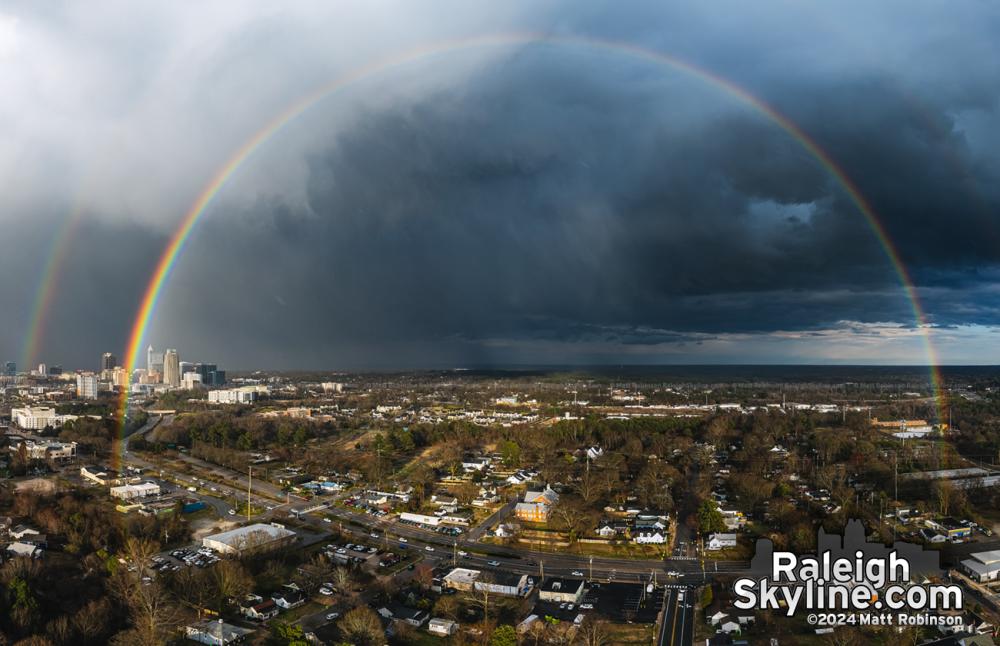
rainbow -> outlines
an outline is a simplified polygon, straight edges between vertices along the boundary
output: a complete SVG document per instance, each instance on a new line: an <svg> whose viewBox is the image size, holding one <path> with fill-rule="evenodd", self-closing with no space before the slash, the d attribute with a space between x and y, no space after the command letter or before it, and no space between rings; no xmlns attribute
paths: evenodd
<svg viewBox="0 0 1000 646"><path fill-rule="evenodd" d="M542 44L580 47L604 50L626 55L680 72L708 83L741 101L769 119L791 136L841 185L868 223L889 260L903 287L917 325L922 331L931 370L930 379L936 401L941 405L941 377L936 356L930 337L927 319L907 269L870 204L844 170L806 133L788 118L743 88L716 74L674 57L630 44L601 39L531 33L513 33L447 41L409 51L371 63L346 74L298 100L268 123L237 150L206 185L184 217L161 256L146 289L133 325L126 350L124 366L130 378L140 356L145 334L173 268L195 226L224 186L250 156L285 126L325 98L379 72L426 57L476 47ZM124 431L129 389L126 385L120 398L118 414Z"/></svg>
<svg viewBox="0 0 1000 646"><path fill-rule="evenodd" d="M57 231L52 240L45 264L40 275L39 283L30 313L30 317L19 363L25 370L36 363L39 357L39 347L45 332L54 296L57 292L61 273L83 211L79 198L67 217L65 222Z"/></svg>

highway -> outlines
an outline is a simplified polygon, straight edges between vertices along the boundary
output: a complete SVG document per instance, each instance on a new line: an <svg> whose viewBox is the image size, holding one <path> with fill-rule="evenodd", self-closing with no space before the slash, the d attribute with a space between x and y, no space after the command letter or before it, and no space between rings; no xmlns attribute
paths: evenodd
<svg viewBox="0 0 1000 646"><path fill-rule="evenodd" d="M387 548L399 547L398 536L406 536L408 549L423 550L426 559L433 562L456 562L460 565L487 568L488 561L499 561L504 570L538 575L573 576L572 572L582 572L587 579L624 582L648 581L651 575L660 583L681 583L695 585L712 579L715 575L745 572L748 566L744 561L709 561L704 576L699 560L678 558L640 560L544 552L478 542L486 527L510 507L509 503L486 521L460 537L453 537L332 505L308 514L299 514L299 519L317 532L326 533L334 527L359 536L375 533ZM179 453L178 458L194 468L207 472L204 480L190 475L170 472L164 466L136 456L129 448L131 437L143 436L161 423L170 423L170 415L153 418L126 440L123 455L126 464L143 468L151 475L161 473L182 484L198 482L202 491L198 496L227 518L232 499L245 499L248 482L246 474ZM253 519L263 522L288 520L288 495L271 482L255 478L252 483L252 503L266 511ZM315 507L316 501L305 503L299 496L292 496L299 502L294 506ZM679 571L682 577L667 577L667 571ZM468 552L468 557L456 558L456 551ZM334 522L324 522L323 516L331 516ZM204 494L206 486L212 492ZM429 545L434 551L425 551Z"/></svg>

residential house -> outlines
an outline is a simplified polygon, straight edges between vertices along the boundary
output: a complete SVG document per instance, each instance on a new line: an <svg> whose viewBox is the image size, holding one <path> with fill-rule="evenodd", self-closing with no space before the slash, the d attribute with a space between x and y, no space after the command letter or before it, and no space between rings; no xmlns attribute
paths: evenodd
<svg viewBox="0 0 1000 646"><path fill-rule="evenodd" d="M303 605L306 601L306 596L300 589L285 586L280 590L272 595L272 599L275 604L282 609L289 610Z"/></svg>
<svg viewBox="0 0 1000 646"><path fill-rule="evenodd" d="M404 622L410 625L418 628L428 620L429 614L425 611L398 604L389 604L378 609L377 613L387 620Z"/></svg>
<svg viewBox="0 0 1000 646"><path fill-rule="evenodd" d="M264 599L258 595L250 594L245 597L244 601L240 603L240 613L245 617L252 620L263 621L270 619L276 616L280 613L280 609L273 599Z"/></svg>
<svg viewBox="0 0 1000 646"><path fill-rule="evenodd" d="M253 634L253 630L229 624L220 619L218 620L208 620L186 626L185 631L186 637L193 641L211 646L227 646L245 641L248 635Z"/></svg>
<svg viewBox="0 0 1000 646"><path fill-rule="evenodd" d="M729 534L715 533L710 535L708 540L705 545L705 550L716 551L736 547L737 543L737 536L734 534Z"/></svg>
<svg viewBox="0 0 1000 646"><path fill-rule="evenodd" d="M7 546L6 551L11 557L41 558L43 554L43 549L33 544L21 542L13 542Z"/></svg>

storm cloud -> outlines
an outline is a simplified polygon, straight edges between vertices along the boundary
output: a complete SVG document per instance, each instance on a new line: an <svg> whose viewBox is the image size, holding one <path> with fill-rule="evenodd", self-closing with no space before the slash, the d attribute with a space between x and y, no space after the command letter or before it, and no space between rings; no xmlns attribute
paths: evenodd
<svg viewBox="0 0 1000 646"><path fill-rule="evenodd" d="M8 309L0 354L16 357L49 241L68 211L82 214L36 359L88 366L101 351L122 348L148 276L171 231L215 171L248 138L294 101L351 69L447 39L528 30L552 37L481 43L417 57L386 67L321 100L264 144L233 176L199 223L164 293L147 339L236 368L387 367L580 362L924 362L922 335L930 332L946 362L990 362L999 308L1000 204L1000 23L997 8L977 3L822 7L724 5L671 7L572 2L484 9L461 4L418 9L410 3L329 12L321 6L264 12L167 10L130 27L96 9L83 13L68 6L46 15L29 8L4 19L14 45L0 50L5 69L34 47L44 54L9 84L17 99L4 109L17 146L0 156L10 186L0 223L15 240L0 258L0 297ZM931 328L919 326L896 269L847 189L790 132L717 83L594 40L612 40L675 56L737 83L786 116L818 143L867 198L911 276Z"/></svg>

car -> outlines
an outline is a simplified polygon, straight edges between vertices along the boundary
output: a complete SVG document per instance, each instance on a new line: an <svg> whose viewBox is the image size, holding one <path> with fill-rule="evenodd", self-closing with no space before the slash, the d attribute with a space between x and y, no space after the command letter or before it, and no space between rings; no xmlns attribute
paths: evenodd
<svg viewBox="0 0 1000 646"><path fill-rule="evenodd" d="M334 592L328 588L324 586L319 588L319 593L325 596L331 596Z"/></svg>
<svg viewBox="0 0 1000 646"><path fill-rule="evenodd" d="M379 534L375 532L371 532L370 534L371 538L376 539L380 538Z"/></svg>
<svg viewBox="0 0 1000 646"><path fill-rule="evenodd" d="M682 576L680 572L675 570L667 571L667 575L671 577L675 577Z"/></svg>
<svg viewBox="0 0 1000 646"><path fill-rule="evenodd" d="M574 610L575 608L575 604L573 603L568 603L567 607L566 609L570 611Z"/></svg>
<svg viewBox="0 0 1000 646"><path fill-rule="evenodd" d="M460 550L456 553L461 557L467 557L468 555L469 554L465 551Z"/></svg>
<svg viewBox="0 0 1000 646"><path fill-rule="evenodd" d="M568 603L564 602L560 604L559 608L560 610L564 610L567 608L567 604Z"/></svg>
<svg viewBox="0 0 1000 646"><path fill-rule="evenodd" d="M593 604L589 603L584 603L579 605L579 609L582 610L591 610L594 608Z"/></svg>
<svg viewBox="0 0 1000 646"><path fill-rule="evenodd" d="M407 566L407 570L414 570L415 568L415 564L412 563Z"/></svg>
<svg viewBox="0 0 1000 646"><path fill-rule="evenodd" d="M498 567L500 566L500 562L495 560L491 560L486 564L492 567Z"/></svg>
<svg viewBox="0 0 1000 646"><path fill-rule="evenodd" d="M402 543L406 543L408 542L407 538L400 536L399 538L399 542Z"/></svg>
<svg viewBox="0 0 1000 646"><path fill-rule="evenodd" d="M337 612L333 612L326 614L326 616L325 617L327 621L333 621L339 618L341 613Z"/></svg>
<svg viewBox="0 0 1000 646"><path fill-rule="evenodd" d="M236 510L232 509L229 509L228 512L229 515L236 515Z"/></svg>
<svg viewBox="0 0 1000 646"><path fill-rule="evenodd" d="M584 575L585 574L581 571L576 570L571 573L573 577L574 576L579 577L583 577Z"/></svg>
<svg viewBox="0 0 1000 646"><path fill-rule="evenodd" d="M435 550L433 546L428 545L426 546L425 547L425 551L430 552L434 552Z"/></svg>

